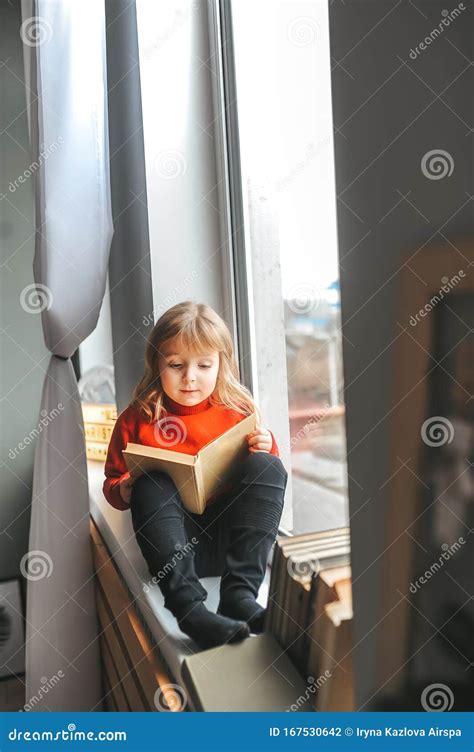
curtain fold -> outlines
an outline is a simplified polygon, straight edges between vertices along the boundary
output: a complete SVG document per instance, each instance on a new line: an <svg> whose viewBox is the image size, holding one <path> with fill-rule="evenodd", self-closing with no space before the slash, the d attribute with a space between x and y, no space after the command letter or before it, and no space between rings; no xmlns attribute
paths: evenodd
<svg viewBox="0 0 474 752"><path fill-rule="evenodd" d="M112 230L110 201L104 6L95 0L62 0L58 2L35 0L32 6L24 2L21 35L26 53L30 136L35 178L35 252L33 266L35 288L22 303L33 313L41 313L44 340L52 354L42 392L34 466L29 550L22 567L27 582L26 629L26 702L35 697L34 711L101 711L101 672L89 526L89 496L82 411L71 355L96 326L105 289Z"/></svg>

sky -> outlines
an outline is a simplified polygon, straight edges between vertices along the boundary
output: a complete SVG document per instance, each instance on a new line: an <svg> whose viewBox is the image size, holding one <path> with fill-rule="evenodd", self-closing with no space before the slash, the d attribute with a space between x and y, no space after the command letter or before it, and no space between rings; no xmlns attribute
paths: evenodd
<svg viewBox="0 0 474 752"><path fill-rule="evenodd" d="M319 292L338 278L336 207L333 148L329 38L327 3L322 0L302 3L272 0L233 3L233 13L239 121L244 177L267 187L268 197L276 211L280 244L283 296L289 298L302 287Z"/></svg>

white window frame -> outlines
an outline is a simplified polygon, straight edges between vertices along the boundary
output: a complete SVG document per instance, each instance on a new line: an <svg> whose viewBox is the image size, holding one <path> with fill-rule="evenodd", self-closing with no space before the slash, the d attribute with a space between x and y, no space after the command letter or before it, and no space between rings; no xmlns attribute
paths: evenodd
<svg viewBox="0 0 474 752"><path fill-rule="evenodd" d="M232 26L231 0L213 0L208 3L211 58L216 131L216 148L219 177L223 244L225 244L228 274L233 283L239 365L242 380L251 391L262 414L263 424L276 434L281 457L289 476L281 527L285 533L293 526L292 506L291 461L285 335L278 238L272 230L272 218L262 211L258 217L250 214L248 188L243 174L239 142L237 87L235 75ZM271 276L265 273L269 267L273 270Z"/></svg>

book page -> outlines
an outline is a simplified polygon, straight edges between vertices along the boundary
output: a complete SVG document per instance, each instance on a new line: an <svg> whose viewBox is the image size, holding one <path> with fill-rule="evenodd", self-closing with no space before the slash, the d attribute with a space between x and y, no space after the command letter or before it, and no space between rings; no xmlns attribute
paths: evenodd
<svg viewBox="0 0 474 752"><path fill-rule="evenodd" d="M206 500L218 492L220 486L230 481L232 477L238 470L240 462L248 455L249 451L246 436L254 430L256 425L256 415L252 414L201 449L198 455L201 468L204 493Z"/></svg>

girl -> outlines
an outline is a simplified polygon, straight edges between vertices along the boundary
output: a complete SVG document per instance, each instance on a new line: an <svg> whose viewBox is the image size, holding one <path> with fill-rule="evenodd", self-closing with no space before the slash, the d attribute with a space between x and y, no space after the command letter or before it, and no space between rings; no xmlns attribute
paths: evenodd
<svg viewBox="0 0 474 752"><path fill-rule="evenodd" d="M204 648L244 639L251 632L263 632L264 609L255 601L265 572L268 555L278 530L288 476L279 456L278 448L272 433L260 426L260 416L250 392L240 384L229 330L219 315L207 305L186 301L167 310L155 324L146 344L144 376L134 391L131 403L119 416L112 434L105 466L104 495L111 505L121 510L130 509L135 536L150 572L163 593L165 605L175 616L181 629ZM135 480L130 478L122 453L128 442L162 447L192 454L252 413L256 414L258 428L247 436L248 454L239 467L234 468L232 481L208 502L203 515L192 514L183 507L179 492L169 475L163 472L144 473ZM199 577L220 575L220 599L217 613L209 612L204 603L207 595Z"/></svg>

